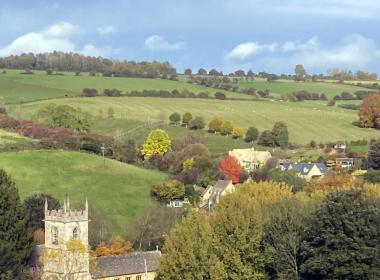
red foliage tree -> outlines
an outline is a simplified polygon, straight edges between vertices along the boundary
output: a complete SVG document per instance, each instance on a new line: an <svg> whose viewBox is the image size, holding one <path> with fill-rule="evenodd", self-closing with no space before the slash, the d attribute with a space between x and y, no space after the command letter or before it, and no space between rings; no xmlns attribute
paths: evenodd
<svg viewBox="0 0 380 280"><path fill-rule="evenodd" d="M239 183L239 176L242 172L242 168L238 161L235 157L231 156L225 156L221 161L219 165L219 168L221 172L230 178L233 184Z"/></svg>

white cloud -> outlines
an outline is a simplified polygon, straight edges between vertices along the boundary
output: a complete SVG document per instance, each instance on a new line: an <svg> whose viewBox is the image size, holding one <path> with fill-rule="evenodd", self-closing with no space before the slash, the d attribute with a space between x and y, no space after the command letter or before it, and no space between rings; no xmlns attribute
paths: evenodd
<svg viewBox="0 0 380 280"><path fill-rule="evenodd" d="M144 47L149 50L154 51L165 51L178 50L183 49L186 45L185 43L180 41L172 43L169 42L164 38L158 35L152 35L145 40Z"/></svg>
<svg viewBox="0 0 380 280"><path fill-rule="evenodd" d="M322 71L334 67L338 67L356 69L366 69L380 63L380 46L373 40L357 34L346 37L336 44L328 46L324 44L315 36L306 41L287 41L282 43L262 44L256 42L239 44L227 54L225 62L229 69L239 65L258 65L261 69L265 68L270 71L285 72L291 71L295 64L301 63L308 69L312 71L315 70Z"/></svg>
<svg viewBox="0 0 380 280"><path fill-rule="evenodd" d="M93 56L102 56L116 53L117 51L108 46L104 47L98 47L92 44L88 43L81 47L76 45L74 41L76 35L82 33L79 27L67 22L59 22L39 32L31 32L17 38L8 45L3 48L0 48L0 56L6 56L14 54L19 54L32 52L33 53L39 53L56 51L71 52L75 52Z"/></svg>
<svg viewBox="0 0 380 280"><path fill-rule="evenodd" d="M14 54L18 54L30 52L38 53L43 52L47 52L55 50L64 51L73 51L75 46L72 40L71 41L72 37L80 32L79 28L67 22L62 22L53 25L45 29L40 32L34 32L28 33L17 38L11 43L7 46L1 49L0 50L0 56L4 56Z"/></svg>
<svg viewBox="0 0 380 280"><path fill-rule="evenodd" d="M227 58L234 58L238 59L243 60L249 57L259 54L263 52L271 52L275 51L276 47L276 44L266 44L262 45L256 42L245 42L247 43L242 43L233 48L227 55Z"/></svg>
<svg viewBox="0 0 380 280"><path fill-rule="evenodd" d="M98 27L97 29L97 32L101 35L105 35L112 34L117 32L117 29L113 26L111 25L109 25L107 26Z"/></svg>

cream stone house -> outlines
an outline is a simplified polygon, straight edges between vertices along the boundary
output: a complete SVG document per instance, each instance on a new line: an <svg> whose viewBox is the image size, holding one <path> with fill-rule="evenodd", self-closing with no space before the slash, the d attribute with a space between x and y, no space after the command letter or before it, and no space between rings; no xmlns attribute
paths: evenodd
<svg viewBox="0 0 380 280"><path fill-rule="evenodd" d="M252 148L248 149L234 149L230 151L229 150L229 155L235 157L239 162L242 167L248 172L250 172L256 169L263 167L266 163L271 157L271 153L267 151L256 151L253 146Z"/></svg>
<svg viewBox="0 0 380 280"><path fill-rule="evenodd" d="M235 191L235 187L230 180L219 180L215 185L211 186L208 187L203 193L201 197L200 208L205 209L203 210L211 211L214 206L218 203L221 197L229 193L231 193Z"/></svg>
<svg viewBox="0 0 380 280"><path fill-rule="evenodd" d="M94 258L90 258L88 239L88 204L86 199L84 210L71 210L69 200L64 201L63 209L53 210L48 210L48 204L45 200L45 244L39 247L39 254L43 261L42 270L42 280L64 280L69 279L82 280L101 279L124 280L155 280L156 274L158 259L161 254L160 250L143 252L134 252L127 254Z"/></svg>

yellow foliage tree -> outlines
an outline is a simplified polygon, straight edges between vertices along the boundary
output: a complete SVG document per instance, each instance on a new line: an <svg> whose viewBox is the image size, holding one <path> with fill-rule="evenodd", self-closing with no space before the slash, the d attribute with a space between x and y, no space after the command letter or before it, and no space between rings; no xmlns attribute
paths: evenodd
<svg viewBox="0 0 380 280"><path fill-rule="evenodd" d="M243 137L245 132L244 131L243 129L239 127L235 127L232 132L232 134L233 138L237 138L235 139L241 138Z"/></svg>
<svg viewBox="0 0 380 280"><path fill-rule="evenodd" d="M148 137L142 146L141 152L145 159L152 157L150 156L159 155L163 155L170 150L171 146L171 140L169 136L164 130L160 129L154 129L148 136Z"/></svg>
<svg viewBox="0 0 380 280"><path fill-rule="evenodd" d="M116 237L112 238L109 244L102 244L96 248L92 255L94 255L98 257L101 256L105 256L116 255L125 254L133 251L132 244L129 240L126 240L119 236L114 236Z"/></svg>

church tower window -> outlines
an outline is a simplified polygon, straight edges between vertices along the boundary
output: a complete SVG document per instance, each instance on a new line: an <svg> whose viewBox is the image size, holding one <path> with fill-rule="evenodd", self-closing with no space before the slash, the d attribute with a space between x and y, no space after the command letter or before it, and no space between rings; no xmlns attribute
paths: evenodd
<svg viewBox="0 0 380 280"><path fill-rule="evenodd" d="M75 227L73 231L73 238L74 240L78 240L79 238L79 231L78 227Z"/></svg>
<svg viewBox="0 0 380 280"><path fill-rule="evenodd" d="M58 245L58 228L56 227L52 227L51 233L52 239L52 244L57 245Z"/></svg>

